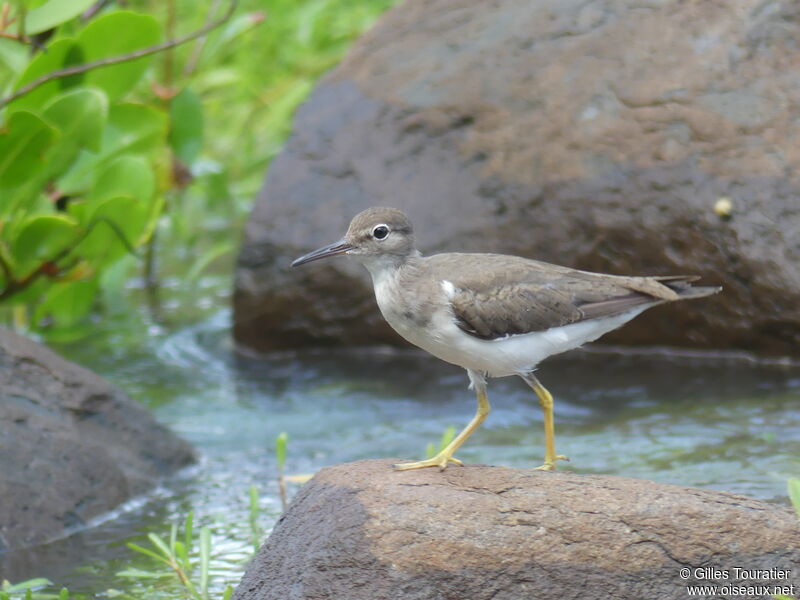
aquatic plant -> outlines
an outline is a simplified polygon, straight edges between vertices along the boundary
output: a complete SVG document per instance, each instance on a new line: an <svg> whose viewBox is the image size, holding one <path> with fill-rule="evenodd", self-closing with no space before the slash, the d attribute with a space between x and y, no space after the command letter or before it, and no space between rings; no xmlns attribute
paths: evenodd
<svg viewBox="0 0 800 600"><path fill-rule="evenodd" d="M235 248L236 238L230 234L246 213L268 163L287 137L294 108L305 98L317 77L340 59L350 44L393 0L200 0L148 0L134 4L136 11L121 9L128 4L90 0L26 0L0 3L0 323L38 332L54 339L75 339L93 332L89 315L107 313L126 296L122 292L130 279L139 275L146 290L158 288L159 256L180 255L179 274L187 284Z"/></svg>

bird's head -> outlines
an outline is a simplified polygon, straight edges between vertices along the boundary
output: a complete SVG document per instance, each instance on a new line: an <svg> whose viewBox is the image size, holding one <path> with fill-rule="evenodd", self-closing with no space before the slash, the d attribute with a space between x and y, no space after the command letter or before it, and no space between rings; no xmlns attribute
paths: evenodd
<svg viewBox="0 0 800 600"><path fill-rule="evenodd" d="M371 270L401 264L407 257L417 254L414 245L414 238L411 223L405 214L397 209L386 207L373 207L360 212L353 218L345 235L342 239L316 250L297 259L292 263L293 267L324 258L344 254L355 257Z"/></svg>

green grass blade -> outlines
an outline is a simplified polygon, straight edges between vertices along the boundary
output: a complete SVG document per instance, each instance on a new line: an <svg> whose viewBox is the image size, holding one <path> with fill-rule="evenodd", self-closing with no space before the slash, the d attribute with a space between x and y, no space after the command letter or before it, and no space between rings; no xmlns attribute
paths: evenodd
<svg viewBox="0 0 800 600"><path fill-rule="evenodd" d="M448 426L444 432L440 441L439 451L442 451L448 445L452 442L456 435L456 429L452 426Z"/></svg>
<svg viewBox="0 0 800 600"><path fill-rule="evenodd" d="M147 536L151 543L162 553L165 558L170 559L174 557L174 555L164 540L158 535L154 533L149 533Z"/></svg>
<svg viewBox="0 0 800 600"><path fill-rule="evenodd" d="M184 541L187 552L190 552L193 545L192 536L193 538L193 511L190 511L187 515L185 520L184 527Z"/></svg>
<svg viewBox="0 0 800 600"><path fill-rule="evenodd" d="M151 549L140 546L137 544L131 542L126 544L127 547L132 550L141 554L148 556L157 560L164 563L169 564L168 558L161 555Z"/></svg>
<svg viewBox="0 0 800 600"><path fill-rule="evenodd" d="M169 550L171 556L176 556L176 547L178 529L176 524L172 523L170 527L169 542Z"/></svg>
<svg viewBox="0 0 800 600"><path fill-rule="evenodd" d="M2 582L2 591L8 593L12 593L21 592L28 589L43 587L52 584L52 582L45 578L35 578L12 584L4 579Z"/></svg>
<svg viewBox="0 0 800 600"><path fill-rule="evenodd" d="M436 451L436 447L435 447L434 443L431 442L427 444L425 454L426 458L431 458L435 455Z"/></svg>
<svg viewBox="0 0 800 600"><path fill-rule="evenodd" d="M116 571L115 576L120 577L139 580L148 579L160 579L172 574L170 571L150 571L131 567L117 572Z"/></svg>
<svg viewBox="0 0 800 600"><path fill-rule="evenodd" d="M285 432L281 432L277 437L275 443L277 464L280 471L284 469L287 453L287 448L288 434Z"/></svg>
<svg viewBox="0 0 800 600"><path fill-rule="evenodd" d="M794 507L797 514L800 518L800 479L796 478L792 478L788 480L788 489L789 497Z"/></svg>
<svg viewBox="0 0 800 600"><path fill-rule="evenodd" d="M249 517L251 529L255 529L260 513L259 492L257 486L253 485L249 489Z"/></svg>
<svg viewBox="0 0 800 600"><path fill-rule="evenodd" d="M211 531L206 527L202 527L200 533L200 591L202 598L207 599L208 597L209 571L211 548Z"/></svg>
<svg viewBox="0 0 800 600"><path fill-rule="evenodd" d="M182 568L188 570L190 566L190 560L188 551L185 545L181 541L176 541L175 546L175 554L181 564Z"/></svg>

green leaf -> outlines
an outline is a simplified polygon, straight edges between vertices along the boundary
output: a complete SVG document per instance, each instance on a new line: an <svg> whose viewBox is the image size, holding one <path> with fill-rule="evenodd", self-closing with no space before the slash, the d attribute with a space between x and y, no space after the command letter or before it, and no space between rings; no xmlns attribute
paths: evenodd
<svg viewBox="0 0 800 600"><path fill-rule="evenodd" d="M141 546L137 544L130 542L126 544L128 548L134 551L143 555L148 556L157 560L164 563L169 564L169 562L167 558L147 548Z"/></svg>
<svg viewBox="0 0 800 600"><path fill-rule="evenodd" d="M291 127L291 117L298 106L308 95L313 87L314 81L307 79L303 79L293 83L291 87L284 92L275 102L271 103L269 112L263 126L268 128L275 134L285 135Z"/></svg>
<svg viewBox="0 0 800 600"><path fill-rule="evenodd" d="M73 254L91 260L98 265L107 265L124 255L128 250L120 235L134 248L144 241L143 237L148 230L151 203L146 203L130 197L114 197L100 203L91 214L89 224L93 227L91 231L78 246Z"/></svg>
<svg viewBox="0 0 800 600"><path fill-rule="evenodd" d="M258 486L252 484L249 489L249 514L251 527L254 528L256 524L260 510Z"/></svg>
<svg viewBox="0 0 800 600"><path fill-rule="evenodd" d="M20 306L33 304L39 301L46 293L48 289L53 283L45 279L39 278L35 282L19 292L12 295L3 302L13 306Z"/></svg>
<svg viewBox="0 0 800 600"><path fill-rule="evenodd" d="M108 114L108 101L106 96L102 91L88 88L81 88L66 92L50 101L43 109L42 116L49 124L59 129L63 137L67 137L77 145L96 151L100 149L103 131Z"/></svg>
<svg viewBox="0 0 800 600"><path fill-rule="evenodd" d="M23 276L43 262L54 258L56 254L68 247L76 241L79 235L79 229L76 222L71 217L60 215L41 215L28 220L18 233L11 246L12 255L17 266L18 276Z"/></svg>
<svg viewBox="0 0 800 600"><path fill-rule="evenodd" d="M442 435L439 446L439 450L441 451L452 442L456 435L456 429L452 426L448 426Z"/></svg>
<svg viewBox="0 0 800 600"><path fill-rule="evenodd" d="M160 41L161 33L158 21L151 16L127 11L117 11L105 15L93 21L82 30L75 41L81 49L87 63L101 59L120 55L154 45ZM134 60L92 70L85 74L85 83L104 89L112 102L120 98L134 87L149 66L153 56L149 56Z"/></svg>
<svg viewBox="0 0 800 600"><path fill-rule="evenodd" d="M170 104L170 113L171 129L169 139L172 148L179 159L188 165L193 163L199 154L202 147L203 135L203 115L202 104L199 97L191 90L187 88L173 98Z"/></svg>
<svg viewBox="0 0 800 600"><path fill-rule="evenodd" d="M44 587L52 584L47 578L35 578L33 579L27 580L13 584L6 582L2 582L2 590L9 593L20 592L28 589Z"/></svg>
<svg viewBox="0 0 800 600"><path fill-rule="evenodd" d="M110 154L120 154L124 152L146 153L155 150L165 143L167 132L167 117L165 113L153 107L141 104L128 103L113 106L109 114L109 124L103 140L103 152Z"/></svg>
<svg viewBox="0 0 800 600"><path fill-rule="evenodd" d="M176 523L172 523L170 527L169 546L170 551L171 555L176 555L176 551L175 547L177 540L178 527Z"/></svg>
<svg viewBox="0 0 800 600"><path fill-rule="evenodd" d="M160 579L164 577L166 573L159 571L149 571L131 567L117 572L116 576L134 579ZM159 560L161 560L159 556Z"/></svg>
<svg viewBox="0 0 800 600"><path fill-rule="evenodd" d="M126 310L126 301L127 293L125 289L126 282L132 277L138 266L136 257L130 254L124 256L105 267L99 275L100 283L103 293L104 308L108 314L123 314Z"/></svg>
<svg viewBox="0 0 800 600"><path fill-rule="evenodd" d="M92 186L96 173L107 163L124 154L147 154L156 153L165 143L167 132L167 119L165 113L149 106L138 104L121 104L111 106L99 153L93 154L84 152L73 165L68 173L58 180L57 185L62 192L75 195L88 191Z"/></svg>
<svg viewBox="0 0 800 600"><path fill-rule="evenodd" d="M209 571L211 551L211 533L208 527L202 527L200 531L200 542L199 546L200 560L200 592L203 598L208 598Z"/></svg>
<svg viewBox="0 0 800 600"><path fill-rule="evenodd" d="M196 258L191 267L184 276L185 281L196 281L207 267L215 260L222 256L232 253L236 248L236 243L232 240L224 240L213 245L202 253L200 257Z"/></svg>
<svg viewBox="0 0 800 600"><path fill-rule="evenodd" d="M42 175L46 168L46 151L57 138L57 132L37 116L28 112L22 111L11 114L6 131L0 135L0 189L11 188L24 184L29 180Z"/></svg>
<svg viewBox="0 0 800 600"><path fill-rule="evenodd" d="M40 33L53 28L76 17L94 4L95 0L48 0L40 6L29 11L26 16L25 21L25 32L29 35Z"/></svg>
<svg viewBox="0 0 800 600"><path fill-rule="evenodd" d="M788 480L788 490L789 496L793 506L799 517L800 517L800 479L796 478L793 478Z"/></svg>
<svg viewBox="0 0 800 600"><path fill-rule="evenodd" d="M18 74L25 68L29 61L29 51L26 45L17 42L6 38L0 38L0 63L9 73ZM0 74L4 74L1 69Z"/></svg>
<svg viewBox="0 0 800 600"><path fill-rule="evenodd" d="M36 308L33 319L34 323L39 323L49 316L57 327L69 327L75 324L89 313L93 305L98 288L98 284L96 278L86 281L79 281L60 283L56 283L48 288L43 301Z"/></svg>
<svg viewBox="0 0 800 600"><path fill-rule="evenodd" d="M49 102L43 110L42 115L49 124L58 129L61 135L59 141L51 150L48 162L48 169L51 176L60 174L68 168L75 159L82 148L88 148L95 151L99 150L103 132L108 114L108 104L105 94L99 90L79 88L60 95Z"/></svg>
<svg viewBox="0 0 800 600"><path fill-rule="evenodd" d="M436 449L435 445L431 442L427 444L425 453L425 457L428 458L432 458L436 453Z"/></svg>
<svg viewBox="0 0 800 600"><path fill-rule="evenodd" d="M189 560L189 556L186 547L183 542L176 540L174 544L174 554L184 565L188 564Z"/></svg>
<svg viewBox="0 0 800 600"><path fill-rule="evenodd" d="M185 546L188 550L192 547L193 527L193 511L189 511L186 517L184 525L184 536Z"/></svg>
<svg viewBox="0 0 800 600"><path fill-rule="evenodd" d="M84 62L80 49L71 38L57 40L48 47L47 51L38 54L30 63L20 76L14 87L15 91L40 77L55 71ZM56 79L42 85L32 91L10 103L8 109L9 113L19 110L37 110L60 92L78 84L83 78L79 75L66 78Z"/></svg>
<svg viewBox="0 0 800 600"><path fill-rule="evenodd" d="M277 437L275 442L276 450L276 458L279 470L281 470L284 468L286 459L287 452L287 448L288 434L285 432L281 432Z"/></svg>
<svg viewBox="0 0 800 600"><path fill-rule="evenodd" d="M171 557L172 555L165 541L157 534L151 532L147 536L151 543L162 553L165 558Z"/></svg>
<svg viewBox="0 0 800 600"><path fill-rule="evenodd" d="M155 178L148 161L141 156L133 155L120 156L113 162L100 174L94 187L88 197L90 203L100 202L116 196L127 196L146 203L151 200L155 191ZM124 214L119 216L124 218Z"/></svg>

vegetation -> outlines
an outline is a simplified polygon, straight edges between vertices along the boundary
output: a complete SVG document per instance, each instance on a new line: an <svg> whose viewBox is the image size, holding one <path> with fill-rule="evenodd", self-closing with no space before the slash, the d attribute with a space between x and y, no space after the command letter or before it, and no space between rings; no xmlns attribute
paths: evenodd
<svg viewBox="0 0 800 600"><path fill-rule="evenodd" d="M159 288L180 287L186 298L196 301L199 282L210 271L221 272L225 289L240 229L270 162L288 135L294 110L307 96L317 78L341 59L351 42L396 0L0 0L0 323L59 342L88 336L112 316L115 324L127 315L134 335L148 335L138 313L143 300L158 302ZM133 550L151 566L126 565L119 572L117 589L102 593L107 597L190 598L226 597L213 568L220 561L243 568L242 552L230 555L230 540L218 540L213 527L193 532L191 513L180 529L174 524L167 534L153 533ZM42 578L21 582L0 582L0 600L27 598L75 598ZM256 489L250 489L250 549L256 549L263 538ZM180 316L195 314L193 305L181 303ZM277 449L285 461L285 436ZM302 482L306 475L280 480Z"/></svg>
<svg viewBox="0 0 800 600"><path fill-rule="evenodd" d="M151 532L146 535L146 543L127 543L129 548L148 561L149 567L130 564L116 573L120 583L120 589L106 590L103 596L129 600L144 598L185 598L189 600L228 600L234 591L231 585L214 585L213 576L215 571L231 572L240 570L258 549L264 537L263 518L257 486L251 486L248 495L248 521L252 543L251 552L240 553L229 544L220 544L220 548L213 548L214 537L210 527L202 526L197 532L194 525L194 513L190 511L180 525L172 523L166 536ZM7 581L0 581L0 600L76 600L65 587L53 592L53 583L43 577L12 584ZM286 460L287 436L282 432L276 440L280 473L279 479L284 490L283 469ZM214 587L223 590L218 594L211 591Z"/></svg>
<svg viewBox="0 0 800 600"><path fill-rule="evenodd" d="M441 451L452 442L456 435L456 429L452 426L448 426L443 433L439 441L438 447L432 442L427 445L425 452L426 458L431 458Z"/></svg>
<svg viewBox="0 0 800 600"><path fill-rule="evenodd" d="M392 0L188 0L107 2L90 0L0 0L0 322L60 339L81 337L91 331L90 315L112 311L132 277L148 288L155 288L159 279L158 256L177 256L180 261L164 261L171 274L191 280L219 258L230 255L238 241L235 233L260 184L265 168L288 134L293 110L307 96L316 78L340 59L350 42L390 5Z"/></svg>

